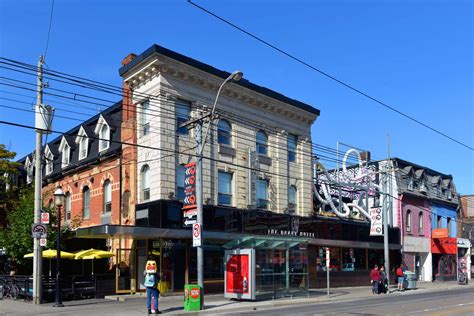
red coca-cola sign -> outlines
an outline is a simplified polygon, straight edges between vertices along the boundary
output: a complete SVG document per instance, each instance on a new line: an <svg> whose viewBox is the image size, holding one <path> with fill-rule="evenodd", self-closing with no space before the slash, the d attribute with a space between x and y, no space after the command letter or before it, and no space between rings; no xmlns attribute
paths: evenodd
<svg viewBox="0 0 474 316"><path fill-rule="evenodd" d="M198 288L194 288L190 290L190 296L194 299L195 299L199 298L200 294L200 289Z"/></svg>

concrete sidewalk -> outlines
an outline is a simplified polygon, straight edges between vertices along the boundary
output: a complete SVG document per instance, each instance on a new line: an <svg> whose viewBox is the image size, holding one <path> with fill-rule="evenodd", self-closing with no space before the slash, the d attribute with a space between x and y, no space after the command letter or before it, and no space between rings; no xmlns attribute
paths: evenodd
<svg viewBox="0 0 474 316"><path fill-rule="evenodd" d="M326 296L326 289L311 289L309 297L295 298L288 298L254 302L238 301L226 299L221 295L207 295L205 301L205 310L195 313L183 311L183 296L164 296L159 299L159 308L164 314L185 315L214 314L239 313L260 310L267 310L284 306L316 304L366 299L375 300L380 296L371 294L371 286L358 287L336 288L331 290L330 298ZM145 315L145 295L124 295L122 296L112 296L107 299L94 299L64 302L65 308L54 308L52 303L40 305L34 305L30 302L7 300L0 301L0 315L100 315ZM431 291L445 291L462 288L472 288L474 285L459 285L455 282L446 282L442 283L418 283L418 289L401 292L397 292L391 289L392 293L387 295L414 295Z"/></svg>

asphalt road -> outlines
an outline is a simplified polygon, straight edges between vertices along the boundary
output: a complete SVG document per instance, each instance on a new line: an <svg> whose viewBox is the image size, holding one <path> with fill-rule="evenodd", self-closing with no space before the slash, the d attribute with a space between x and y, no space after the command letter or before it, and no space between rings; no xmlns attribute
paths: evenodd
<svg viewBox="0 0 474 316"><path fill-rule="evenodd" d="M395 293L384 295L379 295L369 299L345 302L324 303L277 308L246 313L236 313L228 315L334 315L474 315L474 288L463 288L459 289L436 292L418 293L415 295L409 292Z"/></svg>

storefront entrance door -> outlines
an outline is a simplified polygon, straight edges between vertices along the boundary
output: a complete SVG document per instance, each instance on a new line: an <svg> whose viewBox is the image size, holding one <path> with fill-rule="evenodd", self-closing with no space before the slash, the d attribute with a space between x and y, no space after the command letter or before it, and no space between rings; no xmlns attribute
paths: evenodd
<svg viewBox="0 0 474 316"><path fill-rule="evenodd" d="M116 270L116 293L130 293L135 292L135 286L132 286L132 276L135 275L135 251L132 249L117 249L116 257L117 261Z"/></svg>

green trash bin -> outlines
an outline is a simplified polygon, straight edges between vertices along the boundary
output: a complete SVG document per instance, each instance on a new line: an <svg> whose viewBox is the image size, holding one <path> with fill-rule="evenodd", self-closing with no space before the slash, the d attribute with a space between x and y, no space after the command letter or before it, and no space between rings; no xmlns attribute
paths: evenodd
<svg viewBox="0 0 474 316"><path fill-rule="evenodd" d="M184 310L187 311L197 311L202 310L203 304L203 297L202 288L198 285L191 284L187 284L184 288Z"/></svg>

